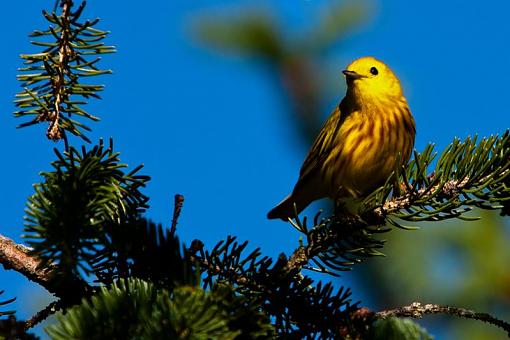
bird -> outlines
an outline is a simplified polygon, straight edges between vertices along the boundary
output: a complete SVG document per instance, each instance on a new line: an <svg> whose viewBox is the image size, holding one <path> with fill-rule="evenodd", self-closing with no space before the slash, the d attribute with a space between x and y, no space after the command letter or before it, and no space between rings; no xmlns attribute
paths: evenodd
<svg viewBox="0 0 510 340"><path fill-rule="evenodd" d="M388 178L397 167L407 164L413 150L416 131L415 121L403 92L400 81L391 69L381 61L371 56L358 58L350 63L343 72L347 86L346 95L335 108L316 137L304 161L299 173L299 177L291 193L267 214L268 219L281 219L285 221L296 216L311 203L316 200L327 197L333 200L337 208L352 200L360 200L385 183Z"/></svg>

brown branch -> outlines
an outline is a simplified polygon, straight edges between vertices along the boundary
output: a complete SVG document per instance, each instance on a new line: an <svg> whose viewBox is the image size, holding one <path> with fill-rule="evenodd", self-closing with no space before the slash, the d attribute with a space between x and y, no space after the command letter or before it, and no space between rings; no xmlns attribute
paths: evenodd
<svg viewBox="0 0 510 340"><path fill-rule="evenodd" d="M72 295L73 289L79 287L78 285L63 286L56 283L52 272L57 268L51 264L43 268L40 266L41 262L35 257L30 254L31 249L23 245L19 244L4 236L0 235L0 264L7 270L13 270L21 274L30 280L40 285L50 292L58 296L68 297ZM27 330L45 319L50 315L54 313L58 310L57 306L60 304L60 300L54 302L36 314L30 319L24 322L24 329Z"/></svg>
<svg viewBox="0 0 510 340"><path fill-rule="evenodd" d="M301 246L299 246L290 257L287 264L287 269L290 271L296 268L301 268L307 265L311 257L315 256L316 255L311 256L309 249L311 249L309 247Z"/></svg>
<svg viewBox="0 0 510 340"><path fill-rule="evenodd" d="M174 209L172 222L171 227L171 232L170 230L171 235L175 235L178 219L180 215L184 200L184 196L179 194L176 194L174 198Z"/></svg>
<svg viewBox="0 0 510 340"><path fill-rule="evenodd" d="M40 268L40 261L36 258L30 255L29 253L31 249L25 246L16 243L10 239L1 235L0 236L0 262L6 270L13 270L23 275L30 280L37 283L51 292L56 293L52 288L51 281L53 267L52 266L45 268Z"/></svg>
<svg viewBox="0 0 510 340"><path fill-rule="evenodd" d="M63 131L59 125L62 107L61 106L68 96L68 91L65 85L65 77L68 72L68 65L70 56L73 52L69 43L70 35L70 30L66 28L70 26L71 9L73 5L73 0L64 0L62 3L62 8L61 19L64 26L59 39L58 61L56 69L55 68L56 74L51 80L53 92L55 99L53 105L54 108L52 112L48 112L43 119L50 121L50 125L47 131L47 137L54 141L62 139L64 135Z"/></svg>
<svg viewBox="0 0 510 340"><path fill-rule="evenodd" d="M486 313L478 313L468 309L445 306L434 304L422 304L418 302L414 302L410 305L388 310L385 310L375 313L374 317L378 319L384 319L390 317L403 317L420 318L426 314L444 314L482 321L496 326L501 328L507 332L510 338L510 323L498 319Z"/></svg>
<svg viewBox="0 0 510 340"><path fill-rule="evenodd" d="M402 196L388 200L383 206L373 210L373 214L380 217L384 217L390 214L409 207L418 199L429 199L438 195L450 198L459 195L460 191L465 188L469 181L468 176L461 181L455 180L451 180L440 186L439 184L431 187L419 189L420 190L404 193ZM479 182L483 182L486 178L482 178Z"/></svg>
<svg viewBox="0 0 510 340"><path fill-rule="evenodd" d="M31 249L23 245L19 244L4 236L0 235L0 264L7 270L13 270L21 274L31 281L35 282L44 288L49 292L55 295L68 303L74 303L80 300L90 288L88 284L80 278L76 277L69 280L62 281L62 279L54 274L57 267L51 264L41 267L41 261L36 257L30 253Z"/></svg>
<svg viewBox="0 0 510 340"><path fill-rule="evenodd" d="M39 323L43 321L51 315L55 314L57 312L62 309L62 305L60 300L59 300L51 302L48 306L38 312L29 319L30 320L25 321L24 329L27 330L33 327Z"/></svg>
<svg viewBox="0 0 510 340"><path fill-rule="evenodd" d="M189 248L188 248L190 260L198 265L209 273L211 273L214 275L227 274L221 267L212 264L207 261L204 256L196 256L196 253L203 253L204 243L200 240L196 239L192 241L192 242ZM249 280L243 275L238 274L236 270L232 268L228 269L228 273L234 277L235 277L234 282L236 284L245 284Z"/></svg>
<svg viewBox="0 0 510 340"><path fill-rule="evenodd" d="M466 177L462 180L452 180L448 181L442 185L438 184L434 186L420 189L416 191L407 192L399 197L388 200L383 206L373 210L373 214L382 218L392 213L398 212L398 211L412 206L416 200L427 200L439 195L448 198L452 198L458 196L461 192L468 184L470 180L470 177ZM490 176L486 176L479 179L477 182L482 183L486 181ZM500 176L504 178L510 170L503 171Z"/></svg>
<svg viewBox="0 0 510 340"><path fill-rule="evenodd" d="M331 231L334 236L330 235L326 237L313 229L308 231L302 231L307 236L307 245L301 245L293 252L288 261L287 268L289 271L296 270L300 271L304 268L330 274L338 277L338 275L322 266L318 262L314 261L321 268L307 268L308 264L316 257L320 254L327 251L334 246L335 242L357 232L361 229L366 228L372 225L382 225L386 219L381 219L373 213L371 217L373 224L352 215L337 213L333 216L335 220L334 225L342 226Z"/></svg>
<svg viewBox="0 0 510 340"><path fill-rule="evenodd" d="M428 199L438 195L451 198L451 197L458 196L461 190L465 188L470 179L466 177L461 181L453 180L446 182L443 186L438 185L409 192L404 192L401 196L389 200L379 207L364 213L362 219L355 218L351 215L343 215L337 212L334 216L344 229L349 228L355 230L371 226L384 225L387 216L398 211L412 206L416 200ZM296 269L300 270L308 265L310 261L329 245L322 240L308 239L309 243L296 249L290 257L288 266L289 270ZM307 234L311 232L301 231Z"/></svg>
<svg viewBox="0 0 510 340"><path fill-rule="evenodd" d="M51 264L41 267L41 261L34 256L30 254L31 249L21 244L17 244L9 238L0 235L0 264L7 270L13 270L21 274L30 280L38 284L44 288L49 292L60 298L59 300L51 303L28 320L19 324L23 324L23 329L27 330L34 326L65 306L69 306L76 303L90 291L88 284L79 277L65 280L56 275L52 275L56 272L57 267Z"/></svg>

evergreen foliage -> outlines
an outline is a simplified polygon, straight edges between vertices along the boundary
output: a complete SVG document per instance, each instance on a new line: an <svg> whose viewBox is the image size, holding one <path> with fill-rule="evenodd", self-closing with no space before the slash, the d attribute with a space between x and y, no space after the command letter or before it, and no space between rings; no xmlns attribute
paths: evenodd
<svg viewBox="0 0 510 340"><path fill-rule="evenodd" d="M268 338L272 333L272 327L268 319L255 309L244 308L242 298L233 295L231 289L225 286L207 292L196 286L180 286L171 292L139 279L122 279L108 288L104 287L89 300L85 299L81 305L71 308L65 316L59 315L59 323L48 328L48 334L54 339L201 339L211 339Z"/></svg>
<svg viewBox="0 0 510 340"><path fill-rule="evenodd" d="M235 284L236 292L246 297L254 305L259 306L266 314L274 318L274 325L279 336L295 338L320 336L327 337L333 337L342 330L352 327L349 317L351 313L357 309L357 303L353 304L350 298L351 293L349 289L341 288L335 293L331 283L325 284L319 282L314 288L312 279L302 275L298 269L289 267L289 262L283 254L276 262L267 257L262 257L258 248L246 256L242 254L248 243L237 243L234 237L227 237L226 241L221 241L210 251L204 251L201 246L195 259L201 265L204 276L205 288L213 287L215 283Z"/></svg>
<svg viewBox="0 0 510 340"><path fill-rule="evenodd" d="M443 151L430 174L429 170L437 155L433 150L433 145L429 145L421 154L415 152L414 158L406 168L399 171L399 182L402 186L393 186L390 182L377 191L364 202L370 208L376 204L382 206L391 194L397 197L405 196L405 200L394 206L388 206L389 212L399 219L410 221L436 221L451 218L470 219L462 214L475 207L494 210L503 208L503 204L510 199L510 187L507 182L510 175L510 133L507 129L501 136L492 136L478 141L478 137L467 138L462 142L457 138Z"/></svg>
<svg viewBox="0 0 510 340"><path fill-rule="evenodd" d="M189 258L187 249L183 248L181 253L181 245L178 238L160 224L159 225L140 217L129 221L121 226L115 226L108 231L109 236L106 240L103 251L95 260L94 273L99 281L106 284L110 284L121 278L135 277L152 282L160 286L170 289L177 285L194 285L198 284L197 272Z"/></svg>
<svg viewBox="0 0 510 340"><path fill-rule="evenodd" d="M373 326L367 339L374 340L431 340L434 338L429 335L427 331L414 322L408 319L396 318L389 318L376 321Z"/></svg>
<svg viewBox="0 0 510 340"><path fill-rule="evenodd" d="M0 317L11 316L0 323L0 336L27 336L24 330L61 309L57 324L47 327L47 334L54 339L169 339L264 339L268 338L431 339L426 331L410 320L392 318L379 321L375 312L364 312L359 302L351 300L351 289L344 287L335 289L331 283L316 282L304 273L304 269L335 275L372 256L380 255L385 242L378 235L391 230L391 225L406 229L400 221L436 221L451 218L470 219L463 214L473 208L498 209L507 214L510 200L510 135L508 131L501 135L482 139L468 138L464 141L454 140L437 159L431 144L421 153L416 152L409 165L394 172L385 185L364 200L358 216L347 216L339 210L326 219L317 214L309 226L307 217L290 222L303 235L303 240L290 256L282 254L276 260L263 255L259 248L247 253L248 242L240 243L231 235L208 250L199 239L187 246L180 243L175 228L180 209L177 202L171 229L143 217L149 198L141 191L150 177L138 173L141 165L128 172L114 148L112 139L106 146L101 139L97 146L77 148L66 144L66 152L55 151L56 159L52 164L53 170L42 174L42 182L34 186L35 193L28 200L25 221L25 238L31 247L29 255L38 260L38 268L45 276L44 287L56 295L56 304L42 311L31 320L21 323L12 318L13 311L0 311ZM76 115L98 120L82 109L86 99L96 96L103 86L82 84L82 78L108 73L97 68L98 54L114 52L102 42L107 33L93 28L97 21L80 21L85 1L73 12L73 0L58 0L56 8L62 8L62 14L42 12L51 25L47 31L34 31L33 36L51 40L33 43L46 48L40 53L21 56L28 67L21 69L20 79L25 89L18 95L16 116L34 116L25 126L42 121L51 122L47 137L54 139L65 138L65 131L89 141L83 132L89 128L72 117ZM249 22L225 43L237 45L246 35L260 38L241 48L275 58L286 54L271 27L262 22ZM308 48L317 49L334 37L325 33L337 29L332 20L321 28L324 40ZM219 32L210 31L211 39Z"/></svg>
<svg viewBox="0 0 510 340"><path fill-rule="evenodd" d="M140 166L126 174L122 169L127 166L119 162L118 153L113 152L113 143L111 139L109 147L105 147L102 141L96 146L87 151L84 147L79 151L73 147L62 154L55 149L57 160L51 164L55 171L42 173L44 182L35 186L35 193L30 199L26 210L25 225L26 237L33 248L33 252L41 261L41 266L58 265L58 274L68 278L80 275L80 271L88 274L97 262L110 238L111 231L118 228L144 211L148 198L139 191L149 178L138 174Z"/></svg>
<svg viewBox="0 0 510 340"><path fill-rule="evenodd" d="M112 72L108 70L101 70L97 65L100 60L99 55L116 51L113 47L105 45L102 41L109 32L99 30L94 27L100 19L82 21L81 16L85 7L85 1L73 12L73 0L57 1L62 10L62 14L43 12L44 17L49 23L48 29L34 31L30 36L38 39L30 43L44 49L38 53L20 55L25 61L25 67L19 69L20 73L18 79L24 89L17 96L16 105L20 110L15 112L16 117L33 116L28 122L22 123L19 127L29 126L41 122L49 122L47 133L48 138L55 140L65 138L65 131L89 141L84 132L91 130L88 126L74 118L73 115L82 117L95 121L100 120L83 109L87 99L94 98L100 98L98 92L103 90L103 85L87 84L84 79Z"/></svg>
<svg viewBox="0 0 510 340"><path fill-rule="evenodd" d="M0 317L11 315L15 313L15 311L9 310L4 311L0 310ZM13 298L10 298L12 299L4 300L0 301L0 306L3 306L11 303L15 301L17 299ZM4 290L1 290L0 293L1 296L4 292Z"/></svg>
<svg viewBox="0 0 510 340"><path fill-rule="evenodd" d="M349 270L352 265L363 261L369 257L383 255L380 251L385 242L376 236L389 230L391 225L404 229L416 229L401 224L399 220L410 221L436 221L454 218L465 220L472 220L477 218L465 216L465 212L471 211L474 207L491 210L504 209L510 198L510 187L507 182L510 177L510 132L506 131L502 136L494 136L482 139L478 144L476 138L468 138L462 142L456 139L444 151L430 174L430 168L436 157L431 144L421 153L415 152L414 157L404 169L397 169L399 185L394 185L395 181L391 175L386 184L374 192L362 202L359 216L345 216L341 211L327 218L320 219L320 213L315 216L312 227L307 226L307 219L291 221L292 225L304 235L306 241L302 249L306 254L305 268L335 275L338 271ZM308 260L314 264L308 266Z"/></svg>

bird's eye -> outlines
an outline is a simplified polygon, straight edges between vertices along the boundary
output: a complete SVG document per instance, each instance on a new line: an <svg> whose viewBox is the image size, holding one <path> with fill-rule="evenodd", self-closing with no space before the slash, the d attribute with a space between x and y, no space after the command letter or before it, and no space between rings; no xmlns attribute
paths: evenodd
<svg viewBox="0 0 510 340"><path fill-rule="evenodd" d="M371 67L370 72L371 74L375 76L376 75L378 75L378 69L375 67Z"/></svg>

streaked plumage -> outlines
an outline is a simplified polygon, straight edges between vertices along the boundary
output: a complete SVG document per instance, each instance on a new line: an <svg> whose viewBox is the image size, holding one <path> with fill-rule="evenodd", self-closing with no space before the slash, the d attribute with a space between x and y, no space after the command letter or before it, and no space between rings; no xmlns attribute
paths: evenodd
<svg viewBox="0 0 510 340"><path fill-rule="evenodd" d="M352 62L345 71L348 88L345 97L327 120L313 144L301 168L299 178L291 194L267 214L269 219L280 218L284 220L294 215L294 202L299 213L312 202L326 196L337 202L350 198L362 198L384 183L399 161L407 163L414 145L415 123L401 88L399 80L385 64L371 57L363 57Z"/></svg>

